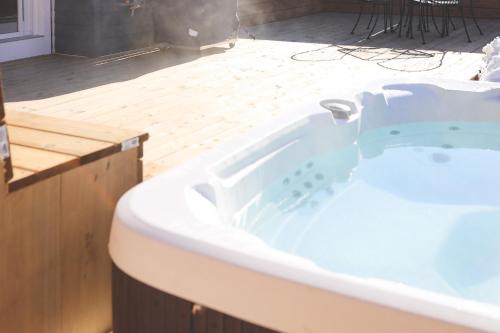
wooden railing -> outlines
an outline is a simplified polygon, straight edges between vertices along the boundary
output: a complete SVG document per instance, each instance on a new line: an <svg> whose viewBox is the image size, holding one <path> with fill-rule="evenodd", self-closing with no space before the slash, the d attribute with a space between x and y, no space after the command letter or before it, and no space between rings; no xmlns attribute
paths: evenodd
<svg viewBox="0 0 500 333"><path fill-rule="evenodd" d="M239 15L242 25L254 25L286 19L294 17L303 16L316 13L321 12L323 0L271 0L239 0Z"/></svg>
<svg viewBox="0 0 500 333"><path fill-rule="evenodd" d="M357 13L359 9L359 3L355 0L304 0L300 1L296 0L239 0L239 15L243 25L253 25L282 20L288 18L302 16L322 12L336 12ZM500 0L473 0L474 15L478 18L493 18L500 19ZM465 8L466 14L468 17L469 0L465 0L466 4ZM398 0L395 5L397 6Z"/></svg>
<svg viewBox="0 0 500 333"><path fill-rule="evenodd" d="M474 14L476 18L500 19L500 0L472 0L472 4L474 9ZM351 0L322 0L322 10L325 11L340 12L353 13L357 13L359 10L359 2ZM464 8L466 16L470 16L469 9L469 0L465 0L465 8ZM452 15L460 15L458 9L456 12L452 12ZM395 1L396 7L398 2L399 1Z"/></svg>

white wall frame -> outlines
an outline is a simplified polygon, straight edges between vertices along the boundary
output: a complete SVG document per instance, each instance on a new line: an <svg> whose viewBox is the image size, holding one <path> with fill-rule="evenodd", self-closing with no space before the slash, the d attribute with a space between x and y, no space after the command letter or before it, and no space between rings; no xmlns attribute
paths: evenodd
<svg viewBox="0 0 500 333"><path fill-rule="evenodd" d="M0 35L0 62L13 60L48 54L52 53L52 5L51 0L18 0L19 16L19 30L17 33Z"/></svg>

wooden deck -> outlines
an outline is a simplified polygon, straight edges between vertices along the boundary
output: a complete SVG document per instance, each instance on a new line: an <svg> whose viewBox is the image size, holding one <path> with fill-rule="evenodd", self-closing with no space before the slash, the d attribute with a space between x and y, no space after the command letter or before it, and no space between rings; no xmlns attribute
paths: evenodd
<svg viewBox="0 0 500 333"><path fill-rule="evenodd" d="M16 110L149 132L150 139L145 145L144 157L146 178L171 167L225 140L229 140L273 116L326 92L334 96L349 86L360 86L371 80L386 77L426 76L467 80L476 73L481 59L481 48L500 32L500 20L479 20L486 35L480 36L470 21L469 27L473 42L468 44L460 21L455 19L458 30L451 32L450 37L442 39L436 33L427 35L428 43L423 47L417 33L414 40L397 37L397 33L380 33L366 41L365 17L355 35L348 34L356 17L351 14L325 13L250 28L249 32L255 36L256 40L251 39L245 31L240 31L241 39L234 49L216 48L197 54L167 50L149 49L111 57L96 59L50 56L0 64L4 74L7 105L7 110Z"/></svg>

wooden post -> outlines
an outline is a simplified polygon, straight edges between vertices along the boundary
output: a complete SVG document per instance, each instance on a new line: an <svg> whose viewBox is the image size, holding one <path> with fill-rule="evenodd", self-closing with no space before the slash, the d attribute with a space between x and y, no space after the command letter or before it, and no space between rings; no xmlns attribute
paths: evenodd
<svg viewBox="0 0 500 333"><path fill-rule="evenodd" d="M0 70L0 121L2 121L5 116L4 98L3 92L2 75Z"/></svg>
<svg viewBox="0 0 500 333"><path fill-rule="evenodd" d="M5 180L4 182L3 176L2 178L0 173L0 221L3 221L3 211L4 213L3 205L5 202L5 198L7 194L7 184ZM4 161L0 159L0 170L4 170L5 166L4 165Z"/></svg>
<svg viewBox="0 0 500 333"><path fill-rule="evenodd" d="M6 164L2 158L0 158L0 221L5 221L5 205L7 193L7 172L5 172L6 168ZM5 116L4 107L3 94L2 81L1 70L0 72L0 122L2 122Z"/></svg>
<svg viewBox="0 0 500 333"><path fill-rule="evenodd" d="M10 156L10 146L8 138L7 128L4 122L5 114L4 99L3 94L2 77L0 71L0 158L3 162L0 166L0 182L5 183L13 177L12 163Z"/></svg>
<svg viewBox="0 0 500 333"><path fill-rule="evenodd" d="M13 176L13 171L11 158L10 153L10 145L8 137L7 126L4 121L0 120L0 159L2 163L0 170L0 182L4 183L4 184L8 182Z"/></svg>

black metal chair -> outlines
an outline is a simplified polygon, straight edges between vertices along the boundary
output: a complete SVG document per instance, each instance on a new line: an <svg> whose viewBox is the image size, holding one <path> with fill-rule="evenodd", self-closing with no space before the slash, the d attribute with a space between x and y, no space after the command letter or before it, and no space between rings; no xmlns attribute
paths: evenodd
<svg viewBox="0 0 500 333"><path fill-rule="evenodd" d="M384 32L386 34L388 27L392 33L394 31L393 22L393 0L360 0L360 8L358 17L351 32L353 35L360 21L363 11L365 5L372 5L372 8L369 22L366 28L367 30L371 28L367 37L367 39L370 39L378 22L380 14L380 7L383 11L384 21ZM373 22L374 17L375 21Z"/></svg>
<svg viewBox="0 0 500 333"><path fill-rule="evenodd" d="M404 26L407 26L406 37L413 38L413 23L414 11L417 10L418 18L417 30L420 31L422 39L422 43L425 44L425 39L424 32L430 31L429 17L432 17L432 22L437 32L441 33L437 25L434 13L435 4L435 0L408 0L407 7L407 13L405 22ZM399 31L399 35L401 37L403 14L400 19Z"/></svg>
<svg viewBox="0 0 500 333"><path fill-rule="evenodd" d="M423 45L426 43L424 33L430 31L429 26L429 17L431 17L434 26L437 32L443 37L448 36L450 24L455 31L456 29L455 25L451 17L451 12L454 8L460 11L462 21L468 42L471 42L469 31L465 20L464 7L464 0L408 0L408 8L406 20L407 28L406 36L412 38L413 38L413 19L415 8L418 12L418 19L417 30L420 31ZM473 1L470 0L470 8L471 16L481 36L483 33L474 15L473 6ZM435 18L434 9L441 11L441 28L438 28ZM402 17L400 19L399 36L401 36L402 25L401 27Z"/></svg>
<svg viewBox="0 0 500 333"><path fill-rule="evenodd" d="M436 3L435 6L442 7L442 13L443 18L442 29L441 33L442 37L449 35L449 25L451 25L455 31L456 29L450 16L451 9L456 8L460 11L461 17L464 27L467 36L468 42L471 42L469 32L466 24L464 10L465 5L464 0L432 0ZM469 8L471 15L471 17L478 30L481 36L483 33L474 15L473 0L470 0L469 4Z"/></svg>

